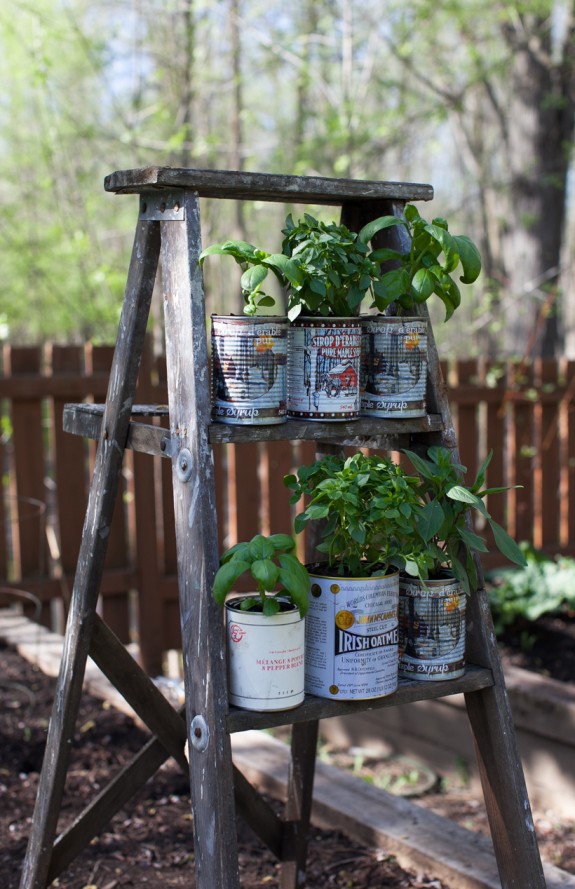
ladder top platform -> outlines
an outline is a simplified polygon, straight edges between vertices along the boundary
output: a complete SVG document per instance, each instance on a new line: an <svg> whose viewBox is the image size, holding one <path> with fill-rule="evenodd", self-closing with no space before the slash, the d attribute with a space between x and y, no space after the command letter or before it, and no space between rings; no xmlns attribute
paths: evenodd
<svg viewBox="0 0 575 889"><path fill-rule="evenodd" d="M158 167L149 167L113 172L104 179L105 191L119 193L140 193L152 190L184 188L197 192L200 197L336 205L349 201L360 200L364 202L384 200L413 201L417 200L430 201L435 193L431 185L425 184L316 177L306 177L237 171L203 170L184 168Z"/></svg>

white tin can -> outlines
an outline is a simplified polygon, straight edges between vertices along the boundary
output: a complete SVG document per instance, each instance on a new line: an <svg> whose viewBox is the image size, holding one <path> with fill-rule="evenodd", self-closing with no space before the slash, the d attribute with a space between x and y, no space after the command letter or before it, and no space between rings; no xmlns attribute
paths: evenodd
<svg viewBox="0 0 575 889"><path fill-rule="evenodd" d="M229 703L241 708L257 711L270 711L294 708L303 702L304 695L305 620L294 605L288 602L287 609L271 617L255 611L243 611L238 607L242 597L237 597L226 602L226 615Z"/></svg>

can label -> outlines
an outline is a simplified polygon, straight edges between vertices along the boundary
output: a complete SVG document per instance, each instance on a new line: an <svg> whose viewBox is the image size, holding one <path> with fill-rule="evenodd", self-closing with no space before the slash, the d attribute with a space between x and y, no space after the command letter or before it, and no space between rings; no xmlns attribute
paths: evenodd
<svg viewBox="0 0 575 889"><path fill-rule="evenodd" d="M390 418L423 417L426 413L427 348L427 323L424 318L374 317L363 318L361 389L361 411L362 415Z"/></svg>
<svg viewBox="0 0 575 889"><path fill-rule="evenodd" d="M399 614L400 653L399 660L399 673L401 677L427 680L450 679L463 675L465 666L465 621L466 601L465 592L457 581L426 581L426 587L419 581L402 577L400 581Z"/></svg>
<svg viewBox="0 0 575 889"><path fill-rule="evenodd" d="M359 417L360 397L361 343L361 323L359 319L298 319L289 326L288 365L288 414L293 417L317 420L348 420Z"/></svg>
<svg viewBox="0 0 575 889"><path fill-rule="evenodd" d="M317 696L341 700L359 700L384 696L396 691L398 678L398 573L379 577L361 578L327 577L311 573L310 606L306 618L306 660L305 675L306 691Z"/></svg>
<svg viewBox="0 0 575 889"><path fill-rule="evenodd" d="M230 424L246 423L251 425L284 423L287 418L286 389L287 341L287 319L262 317L258 318L247 318L231 316L212 316L212 371L213 419Z"/></svg>
<svg viewBox="0 0 575 889"><path fill-rule="evenodd" d="M231 603L226 608L227 621L229 699L231 704L246 709L262 711L292 708L300 704L304 697L305 620L295 610L266 618L263 614L238 611Z"/></svg>

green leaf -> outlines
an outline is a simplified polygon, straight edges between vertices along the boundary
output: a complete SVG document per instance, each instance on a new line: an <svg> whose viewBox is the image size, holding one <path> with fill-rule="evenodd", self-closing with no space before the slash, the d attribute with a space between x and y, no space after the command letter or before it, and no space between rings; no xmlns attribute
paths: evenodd
<svg viewBox="0 0 575 889"><path fill-rule="evenodd" d="M483 538L465 527L460 527L458 530L460 537L468 548L485 553L488 552L488 548Z"/></svg>
<svg viewBox="0 0 575 889"><path fill-rule="evenodd" d="M430 224L425 226L425 231L440 245L445 257L444 268L445 272L449 273L455 270L459 262L459 255L455 238L445 229L436 225Z"/></svg>
<svg viewBox="0 0 575 889"><path fill-rule="evenodd" d="M434 479L436 475L436 467L430 462L421 457L413 451L406 449L402 452L406 454L416 470L426 479Z"/></svg>
<svg viewBox="0 0 575 889"><path fill-rule="evenodd" d="M493 448L486 457L477 473L475 481L473 486L473 490L476 491L483 486L485 479L487 469L492 459L493 455ZM493 488L493 493L495 490Z"/></svg>
<svg viewBox="0 0 575 889"><path fill-rule="evenodd" d="M234 584L241 575L250 569L250 563L240 560L232 560L221 565L215 575L213 589L213 596L218 605L223 605L227 594L230 592Z"/></svg>
<svg viewBox="0 0 575 889"><path fill-rule="evenodd" d="M444 520L444 512L438 500L431 500L425 505L420 516L417 521L417 529L426 543L433 538L438 532Z"/></svg>
<svg viewBox="0 0 575 889"><path fill-rule="evenodd" d="M249 544L245 542L241 542L226 550L222 555L220 560L221 564L227 562L231 559L239 559L245 561L250 560L249 548Z"/></svg>
<svg viewBox="0 0 575 889"><path fill-rule="evenodd" d="M431 272L427 269L419 269L415 274L411 282L411 290L414 291L416 302L420 303L425 301L434 291L436 282L435 278Z"/></svg>
<svg viewBox="0 0 575 889"><path fill-rule="evenodd" d="M213 255L229 255L236 259L239 263L253 261L256 257L257 251L254 246L244 241L239 240L235 241L230 240L220 244L211 245L203 250L200 255L199 260L201 265L206 256Z"/></svg>
<svg viewBox="0 0 575 889"><path fill-rule="evenodd" d="M254 561L251 566L251 572L253 576L263 587L267 591L272 591L275 587L279 578L279 568L272 560L268 558Z"/></svg>
<svg viewBox="0 0 575 889"><path fill-rule="evenodd" d="M269 536L268 539L272 544L277 552L284 550L290 551L294 549L295 543L292 537L287 534L278 533Z"/></svg>
<svg viewBox="0 0 575 889"><path fill-rule="evenodd" d="M403 258L403 254L399 251L388 248L378 248L370 253L370 259L374 262L381 263L391 261L401 260Z"/></svg>
<svg viewBox="0 0 575 889"><path fill-rule="evenodd" d="M264 598L262 612L266 617L273 617L279 612L280 608L280 604L274 596L267 596Z"/></svg>
<svg viewBox="0 0 575 889"><path fill-rule="evenodd" d="M480 274L482 265L479 251L475 244L465 235L454 236L456 247L459 254L459 259L465 273L459 279L464 283L469 284L474 282Z"/></svg>
<svg viewBox="0 0 575 889"><path fill-rule="evenodd" d="M455 485L446 492L446 495L453 500L469 504L481 510L484 506L483 501L465 487L460 485Z"/></svg>
<svg viewBox="0 0 575 889"><path fill-rule="evenodd" d="M525 568L527 562L524 554L519 546L501 526L490 518L489 523L493 532L495 543L502 554L512 562Z"/></svg>
<svg viewBox="0 0 575 889"><path fill-rule="evenodd" d="M302 565L296 557L291 554L283 554L278 557L280 563L279 580L297 606L302 617L306 615L309 605L309 592L310 584L309 575L306 568Z"/></svg>
<svg viewBox="0 0 575 889"><path fill-rule="evenodd" d="M397 217L387 215L374 220L363 227L358 234L357 239L360 243L366 244L380 231L393 226L404 225L403 220Z"/></svg>
<svg viewBox="0 0 575 889"><path fill-rule="evenodd" d="M249 543L249 550L251 559L254 560L266 559L270 558L274 555L275 551L274 545L267 538L262 535L255 535Z"/></svg>
<svg viewBox="0 0 575 889"><path fill-rule="evenodd" d="M257 289L266 278L268 274L268 269L262 265L256 265L246 270L241 277L240 282L242 290L250 293Z"/></svg>
<svg viewBox="0 0 575 889"><path fill-rule="evenodd" d="M445 317L445 321L449 320L452 316L454 312L459 306L461 302L461 295L459 289L453 280L446 275L441 278L441 288L436 290L436 293L443 303L446 311Z"/></svg>

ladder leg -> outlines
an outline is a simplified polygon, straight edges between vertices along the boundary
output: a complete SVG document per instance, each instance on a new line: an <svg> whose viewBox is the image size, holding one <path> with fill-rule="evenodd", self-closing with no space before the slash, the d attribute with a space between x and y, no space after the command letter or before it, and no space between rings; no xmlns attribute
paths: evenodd
<svg viewBox="0 0 575 889"><path fill-rule="evenodd" d="M311 816L313 789L319 722L318 720L292 725L291 757L288 781L288 792L285 810L285 836L282 853L282 860L280 889L300 889L305 885L306 875L306 863L309 827Z"/></svg>
<svg viewBox="0 0 575 889"><path fill-rule="evenodd" d="M467 656L474 662L492 669L495 686L465 695L466 706L473 734L484 797L498 867L503 889L545 889L546 884L542 866L511 712L495 638L489 606L485 591L481 589L473 595L469 603L469 621L473 627L473 639L468 646Z"/></svg>
<svg viewBox="0 0 575 889"><path fill-rule="evenodd" d="M20 885L21 889L45 889L66 776L70 746L78 711L93 622L122 462L159 253L159 228L158 224L140 223L137 229L108 391L100 439L83 532L61 664L32 825Z"/></svg>
<svg viewBox="0 0 575 889"><path fill-rule="evenodd" d="M184 219L162 221L162 285L165 316L169 406L180 607L190 766L190 782L193 813L196 875L198 889L236 889L239 885L231 745L226 726L227 692L225 671L223 617L211 594L213 579L219 563L213 458L207 435L211 409L202 281L198 261L201 250L199 228L199 201L195 193L182 191L174 202L163 194L162 201L183 210ZM152 202L159 200L155 194L146 194L147 213L154 212Z"/></svg>

